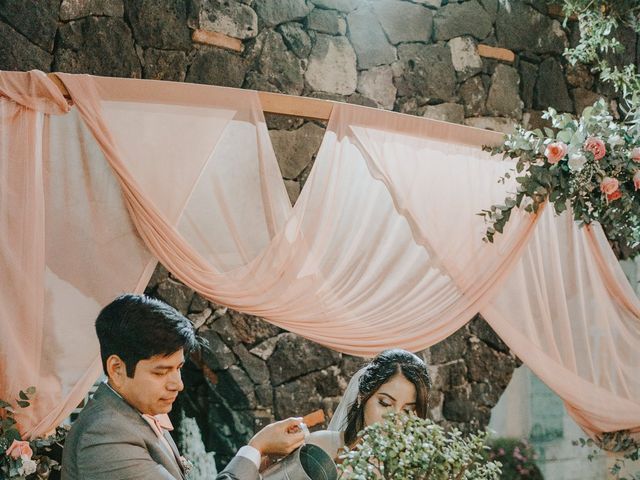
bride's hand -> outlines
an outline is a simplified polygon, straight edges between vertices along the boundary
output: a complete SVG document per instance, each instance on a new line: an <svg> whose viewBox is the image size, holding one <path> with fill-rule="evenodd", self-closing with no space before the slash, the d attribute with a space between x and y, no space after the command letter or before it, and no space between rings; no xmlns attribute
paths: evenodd
<svg viewBox="0 0 640 480"><path fill-rule="evenodd" d="M283 456L287 455L299 447L304 443L304 432L297 426L302 422L302 418L291 418L268 425L258 432L254 436L248 444L255 448L263 455L279 455Z"/></svg>

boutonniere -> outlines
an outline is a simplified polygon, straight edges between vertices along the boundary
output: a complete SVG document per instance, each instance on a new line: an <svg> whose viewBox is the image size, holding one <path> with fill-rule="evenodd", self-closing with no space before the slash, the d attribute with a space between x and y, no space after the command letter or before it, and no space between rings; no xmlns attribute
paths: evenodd
<svg viewBox="0 0 640 480"><path fill-rule="evenodd" d="M193 468L193 466L192 462L185 457L180 455L179 460L184 471L187 476Z"/></svg>

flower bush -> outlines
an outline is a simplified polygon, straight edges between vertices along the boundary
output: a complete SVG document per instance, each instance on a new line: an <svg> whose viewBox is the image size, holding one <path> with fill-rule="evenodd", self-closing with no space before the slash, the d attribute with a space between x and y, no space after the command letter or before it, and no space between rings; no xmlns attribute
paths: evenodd
<svg viewBox="0 0 640 480"><path fill-rule="evenodd" d="M34 439L29 441L23 440L17 426L15 418L16 407L0 398L0 480L10 479L23 480L48 479L52 470L59 470L59 464L48 456L55 445L60 446L67 432L65 428L59 427L54 434L45 438ZM31 387L26 390L19 392L19 397L16 401L17 408L29 408L31 399L35 394L35 388Z"/></svg>
<svg viewBox="0 0 640 480"><path fill-rule="evenodd" d="M400 415L391 413L387 416L384 422L368 426L360 434L361 439L353 449L341 455L342 462L339 466L340 479L365 480L381 479L392 480L442 480L467 479L498 480L500 471L500 463L487 458L485 452L486 433L480 433L466 437L457 429L447 431L427 419L422 419L414 415Z"/></svg>
<svg viewBox="0 0 640 480"><path fill-rule="evenodd" d="M604 101L599 99L593 106L586 108L579 120L567 113L561 114L550 108L542 116L551 122L552 127L530 131L520 127L512 134L506 136L503 144L497 147L483 147L493 154L502 154L504 158L517 159L515 170L499 180L503 182L515 175L517 186L501 205L494 205L480 213L489 223L485 239L492 242L496 232L501 233L509 219L513 208L521 207L530 212L536 213L544 202L550 202L558 215L571 207L574 219L582 225L598 222L602 225L609 238L628 252L637 253L640 249L640 139L632 134L630 125L615 122Z"/></svg>
<svg viewBox="0 0 640 480"><path fill-rule="evenodd" d="M625 430L620 431L604 433L595 437L595 440L590 438L586 439L582 438L572 442L574 445L592 449L588 456L589 461L593 461L597 457L601 450L614 453L618 456L615 461L609 468L609 472L612 478L618 480L640 480L640 445L639 434L633 434ZM621 472L625 469L635 470L635 473L631 473L625 474Z"/></svg>
<svg viewBox="0 0 640 480"><path fill-rule="evenodd" d="M537 456L533 447L526 440L522 440L511 438L496 438L489 441L489 445L490 449L487 454L488 460L496 460L502 463L500 480L518 480L522 479L537 480L543 480L543 476L540 470L536 465L535 461Z"/></svg>

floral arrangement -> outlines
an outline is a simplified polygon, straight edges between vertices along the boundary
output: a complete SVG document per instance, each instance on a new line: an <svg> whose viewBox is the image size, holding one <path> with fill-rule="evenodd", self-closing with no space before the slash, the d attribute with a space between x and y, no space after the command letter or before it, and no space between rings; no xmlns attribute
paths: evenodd
<svg viewBox="0 0 640 480"><path fill-rule="evenodd" d="M55 445L60 446L67 433L65 428L59 427L54 434L46 438L36 439L28 441L22 439L15 419L15 407L0 398L0 480L10 479L21 480L43 480L48 478L52 470L59 470L59 464L48 456ZM35 388L31 387L24 391L20 391L16 404L18 408L29 408L31 399L35 394Z"/></svg>
<svg viewBox="0 0 640 480"><path fill-rule="evenodd" d="M503 144L497 147L483 147L493 154L502 154L504 158L517 159L515 170L501 178L502 183L515 174L517 190L509 194L502 205L494 205L480 213L488 223L485 240L492 242L496 231L501 234L514 208L520 207L529 212L537 213L543 203L550 201L558 215L571 206L573 218L582 225L598 222L602 225L609 238L628 252L638 252L640 245L640 148L640 139L630 133L631 126L615 122L603 99L586 108L579 120L567 113L561 114L550 108L543 114L543 118L549 120L552 127L530 131L520 127L512 134L506 136Z"/></svg>
<svg viewBox="0 0 640 480"><path fill-rule="evenodd" d="M464 437L458 429L448 431L427 419L422 419L414 415L400 415L391 413L387 416L383 422L368 426L360 434L361 440L350 450L340 456L342 463L338 466L341 479L372 480L376 479L397 480L415 479L428 480L472 479L498 480L500 472L500 462L487 460L485 452L486 433L479 433Z"/></svg>
<svg viewBox="0 0 640 480"><path fill-rule="evenodd" d="M538 480L542 480L543 476L535 462L537 455L532 445L528 443L526 439L521 440L512 438L494 438L489 443L490 449L487 455L489 460L498 460L502 465L502 473L500 477L501 480L519 480L523 479Z"/></svg>
<svg viewBox="0 0 640 480"><path fill-rule="evenodd" d="M582 438L572 442L574 445L592 449L588 456L590 462L603 450L613 453L617 455L615 462L608 468L612 478L619 480L640 480L640 442L638 434L631 434L629 431L624 430L620 431L603 433L595 438L595 440L590 438L586 439ZM633 469L634 466L638 470L634 473L622 474L624 468Z"/></svg>

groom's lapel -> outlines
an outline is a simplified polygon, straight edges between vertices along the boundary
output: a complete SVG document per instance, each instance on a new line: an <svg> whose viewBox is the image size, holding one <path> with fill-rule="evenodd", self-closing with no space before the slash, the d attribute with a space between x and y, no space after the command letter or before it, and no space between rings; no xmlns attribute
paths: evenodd
<svg viewBox="0 0 640 480"><path fill-rule="evenodd" d="M186 472L183 465L181 457L176 445L168 431L164 431L164 437L167 441L171 448L174 455L175 459L180 469L181 474L183 479L185 478Z"/></svg>

